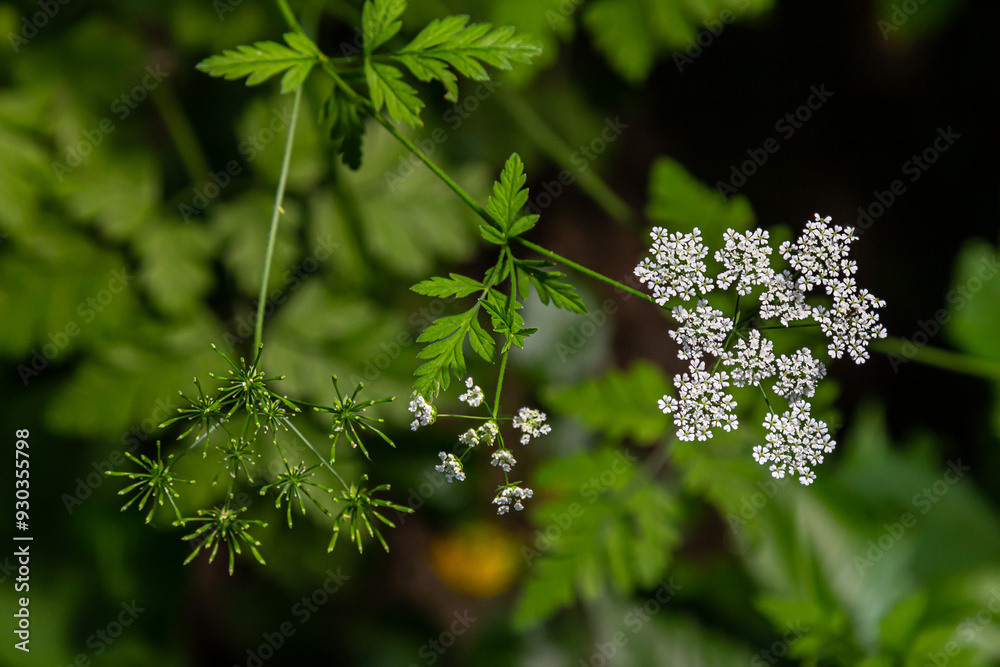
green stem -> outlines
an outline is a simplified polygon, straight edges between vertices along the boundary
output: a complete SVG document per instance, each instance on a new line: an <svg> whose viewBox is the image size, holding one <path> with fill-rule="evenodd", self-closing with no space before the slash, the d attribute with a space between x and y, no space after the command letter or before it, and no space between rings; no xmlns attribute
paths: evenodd
<svg viewBox="0 0 1000 667"><path fill-rule="evenodd" d="M284 212L282 206L291 160L293 143L299 110L304 86L300 86L295 92L285 145L281 171L277 188L266 251L264 263L264 270L261 282L256 320L254 344L254 349L260 348L262 340L262 333L268 283L280 217Z"/></svg>
<svg viewBox="0 0 1000 667"><path fill-rule="evenodd" d="M530 249L552 260L565 265L579 272L592 278L610 285L617 289L659 306L653 298L626 285L566 258L543 247L519 237L515 237L513 240Z"/></svg>
<svg viewBox="0 0 1000 667"><path fill-rule="evenodd" d="M542 151L567 171L573 172L578 183L587 195L615 220L624 225L633 226L638 225L639 219L628 204L591 169L580 171L573 162L573 150L517 92L508 91L501 98L501 103L510 115Z"/></svg>
<svg viewBox="0 0 1000 667"><path fill-rule="evenodd" d="M318 452L312 444L291 422L288 418L282 418L282 420L314 454L324 467L326 467L340 482L345 490L350 488L338 472L330 465L326 458Z"/></svg>
<svg viewBox="0 0 1000 667"><path fill-rule="evenodd" d="M1000 363L992 360L928 346L918 346L916 354L910 354L904 349L907 345L912 348L913 344L899 338L892 337L874 341L870 345L871 349L885 354L899 357L906 361L912 360L927 365L967 375L994 380L1000 380Z"/></svg>

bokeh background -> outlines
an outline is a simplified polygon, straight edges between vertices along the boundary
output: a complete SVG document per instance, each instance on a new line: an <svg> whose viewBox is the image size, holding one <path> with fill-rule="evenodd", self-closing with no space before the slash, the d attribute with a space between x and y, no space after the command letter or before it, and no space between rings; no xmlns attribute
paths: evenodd
<svg viewBox="0 0 1000 667"><path fill-rule="evenodd" d="M366 383L365 397L399 396L379 412L398 447L371 442L372 463L342 447L337 466L349 478L392 484L391 499L417 510L386 532L390 554L371 541L360 555L345 541L327 555L330 521L314 512L288 530L282 513L251 489L249 513L270 523L260 535L267 567L243 557L230 577L223 558L181 566L190 549L164 512L148 527L137 511L119 512L121 479L101 475L128 451L151 454L157 438L173 449L178 431L155 428L192 388L191 378L225 370L209 343L246 355L290 102L273 81L256 88L210 78L193 68L202 58L240 44L279 39L285 24L271 3L184 0L139 2L0 2L0 423L4 429L3 507L13 509L14 430L31 431L31 654L13 648L16 569L8 536L0 553L4 621L0 663L12 665L764 665L986 665L1000 662L1000 485L998 481L1000 281L995 281L998 207L996 3L955 0L772 2L765 0L437 0L412 3L402 33L412 35L433 18L457 12L533 34L546 48L536 65L497 75L498 86L463 81L457 106L443 101L439 87L420 86L428 106L414 140L430 140L434 158L482 201L508 154L521 153L541 219L532 240L624 281L646 249L648 227L701 228L716 244L725 226L758 224L786 239L817 212L866 229L855 248L860 282L889 303L881 314L896 342L863 366L835 362L817 404L837 430L838 447L809 489L774 482L750 458L762 407L743 400L739 434L683 447L654 403L678 368L666 320L645 303L575 278L592 311L590 320L533 304L524 317L541 330L515 358L507 400L545 408L555 431L521 455L520 471L537 494L523 514L497 518L490 503L497 477L483 459L473 462L463 485L442 485L432 466L459 431L446 423L411 434L405 409L418 347L412 343L435 306L407 287L436 273L488 267L472 214L375 124L367 129L362 170L344 168L315 117L331 86L317 72L308 83L270 288L281 298L265 322L266 368L287 376L282 391L316 403L331 401L330 375ZM296 10L322 14L316 42L330 55L350 55L360 2L295 3ZM187 513L220 501L214 456L187 459L185 473L200 480L181 502ZM322 442L329 422L303 418L303 430ZM733 183L739 195L723 201L717 183Z"/></svg>

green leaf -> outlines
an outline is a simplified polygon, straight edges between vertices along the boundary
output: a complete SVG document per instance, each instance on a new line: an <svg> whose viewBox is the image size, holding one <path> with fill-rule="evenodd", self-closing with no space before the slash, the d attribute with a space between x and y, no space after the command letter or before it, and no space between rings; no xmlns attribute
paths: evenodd
<svg viewBox="0 0 1000 667"><path fill-rule="evenodd" d="M716 235L720 240L727 227L740 231L750 228L755 223L755 216L748 200L739 194L723 202L718 192L695 179L681 164L670 158L662 157L655 162L651 172L647 214L653 221L669 225L671 229L686 231L699 227L707 236Z"/></svg>
<svg viewBox="0 0 1000 667"><path fill-rule="evenodd" d="M538 330L534 328L525 328L523 319L517 311L523 306L514 299L509 299L499 292L491 289L488 293L487 299L481 299L480 302L491 316L494 331L505 337L504 353L508 350L511 344L523 348L525 338Z"/></svg>
<svg viewBox="0 0 1000 667"><path fill-rule="evenodd" d="M334 143L337 154L341 155L343 163L355 171L361 167L362 155L362 140L365 130L363 108L354 100L342 94L338 94L334 86L330 95L320 109L319 114L319 121L321 125L327 127L330 138Z"/></svg>
<svg viewBox="0 0 1000 667"><path fill-rule="evenodd" d="M364 65L366 78L369 88L372 102L377 112L385 107L389 116L393 119L404 123L412 127L421 126L422 122L419 118L420 112L424 106L415 89L402 80L402 73L394 66L377 63L366 60Z"/></svg>
<svg viewBox="0 0 1000 667"><path fill-rule="evenodd" d="M526 179L521 158L518 154L514 153L508 159L501 174L500 180L494 183L493 194L489 199L487 208L492 217L499 225L499 229L506 236L521 210L527 204L529 192L524 186Z"/></svg>
<svg viewBox="0 0 1000 667"><path fill-rule="evenodd" d="M534 287L543 304L548 305L551 301L554 306L570 311L584 314L588 311L582 299L571 284L562 281L566 274L556 271L547 270L538 266L539 263L520 260L515 260L517 267L518 287L522 297L526 297L529 289L529 285ZM541 262L542 267L553 266L547 262Z"/></svg>
<svg viewBox="0 0 1000 667"><path fill-rule="evenodd" d="M515 624L521 628L534 625L578 599L595 600L612 588L624 596L644 587L651 587L663 576L679 538L675 523L678 511L671 492L649 476L626 454L611 448L607 448L545 463L536 470L536 486L544 490L537 496L549 499L534 506L533 516L546 540L532 542L522 547L522 554L533 570L523 589L514 617ZM554 537L550 538L549 523L555 521L554 517L567 517L567 522L560 523ZM601 479L599 487L593 483L595 479Z"/></svg>
<svg viewBox="0 0 1000 667"><path fill-rule="evenodd" d="M450 278L436 277L418 283L410 288L414 292L427 296L445 298L453 296L461 298L477 292L482 292L485 288L483 283L459 274L450 273Z"/></svg>
<svg viewBox="0 0 1000 667"><path fill-rule="evenodd" d="M641 444L652 444L672 430L671 420L660 411L656 403L657 398L671 392L671 383L662 370L649 362L636 362L628 371L613 370L603 377L572 386L557 388L548 392L544 398L557 412L574 415L592 428L600 430L613 440L631 438Z"/></svg>
<svg viewBox="0 0 1000 667"><path fill-rule="evenodd" d="M504 245L506 241L504 235L493 226L484 224L479 226L481 236L488 242L498 245Z"/></svg>
<svg viewBox="0 0 1000 667"><path fill-rule="evenodd" d="M406 0L369 0L364 3L362 14L362 23L365 55L369 54L397 34L401 27L401 23L398 19L406 9Z"/></svg>
<svg viewBox="0 0 1000 667"><path fill-rule="evenodd" d="M417 378L414 384L415 389L423 395L430 395L441 389L447 389L450 383L450 374L461 379L465 374L464 341L468 336L473 350L486 361L492 361L494 341L482 328L477 319L479 303L464 313L439 318L422 332L417 338L418 342L429 343L417 354L418 358L428 360L414 371Z"/></svg>
<svg viewBox="0 0 1000 667"><path fill-rule="evenodd" d="M292 48L273 42L267 41L256 42L253 46L240 46L235 50L225 50L222 54L209 57L199 63L196 68L210 75L230 80L247 77L246 85L250 86L259 84L280 73L285 72L281 85L281 93L287 93L296 90L306 78L315 64L319 61L320 51L306 36L296 33L286 33L283 38Z"/></svg>
<svg viewBox="0 0 1000 667"><path fill-rule="evenodd" d="M425 81L436 79L442 82L447 90L446 99L457 102L458 96L456 77L449 67L474 80L488 80L489 76L483 65L489 65L504 70L510 70L513 62L530 63L531 59L541 53L540 47L521 36L515 36L514 27L493 28L487 23L468 25L469 16L451 16L443 19L436 19L426 26L406 47L390 56L402 63L418 78Z"/></svg>

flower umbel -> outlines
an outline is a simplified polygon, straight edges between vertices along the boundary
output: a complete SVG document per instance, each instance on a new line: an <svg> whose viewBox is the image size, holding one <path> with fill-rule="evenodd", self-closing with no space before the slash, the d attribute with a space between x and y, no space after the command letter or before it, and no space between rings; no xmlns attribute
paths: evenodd
<svg viewBox="0 0 1000 667"><path fill-rule="evenodd" d="M520 487L520 482L516 482L499 488L493 503L498 506L497 511L499 515L505 514L509 511L511 506L518 511L523 510L522 500L533 497L533 490L526 487Z"/></svg>
<svg viewBox="0 0 1000 667"><path fill-rule="evenodd" d="M411 430L415 431L421 426L425 426L431 424L435 421L437 413L436 408L425 400L423 396L415 394L409 404L408 409L415 418L410 424Z"/></svg>
<svg viewBox="0 0 1000 667"><path fill-rule="evenodd" d="M455 479L461 481L465 481L466 477L461 461L452 454L443 452L439 452L439 456L442 462L440 465L435 466L435 470L444 474L447 482L451 483Z"/></svg>
<svg viewBox="0 0 1000 667"><path fill-rule="evenodd" d="M526 407L522 407L513 420L513 428L522 430L523 434L520 440L522 445L528 444L532 437L539 437L547 434L551 432L551 427L543 422L547 419L546 414L535 409Z"/></svg>
<svg viewBox="0 0 1000 667"><path fill-rule="evenodd" d="M122 476L137 481L118 492L119 496L135 491L135 493L120 510L124 511L138 500L138 508L141 512L148 501L152 500L145 522L150 523L157 505L162 507L165 499L171 504L178 522L183 520L175 501L180 495L173 487L175 483L194 484L194 481L179 479L172 474L170 466L173 455L168 456L165 463L162 458L160 441L156 441L157 452L155 462L144 454L138 458L129 452L125 452L125 456L146 471L144 473L108 471L105 473L110 476Z"/></svg>

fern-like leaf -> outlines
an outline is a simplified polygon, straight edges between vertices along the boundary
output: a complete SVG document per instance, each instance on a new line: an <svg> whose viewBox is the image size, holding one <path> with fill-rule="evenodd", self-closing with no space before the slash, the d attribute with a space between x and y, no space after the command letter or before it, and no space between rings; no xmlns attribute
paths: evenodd
<svg viewBox="0 0 1000 667"><path fill-rule="evenodd" d="M266 41L258 42L251 46L243 45L234 50L226 50L221 54L212 56L200 62L196 68L210 75L231 80L247 77L246 86L257 85L284 71L281 83L281 93L292 92L301 86L313 67L321 59L321 53L312 41L303 35L295 33L285 33L284 38L289 47L274 42Z"/></svg>
<svg viewBox="0 0 1000 667"><path fill-rule="evenodd" d="M513 27L493 27L487 23L469 25L469 16L452 16L432 21L404 49L389 55L402 63L418 78L424 81L439 80L446 88L446 99L456 102L458 98L457 77L450 69L475 80L488 80L490 76L483 65L489 65L502 70L510 70L513 62L530 63L531 59L541 53L541 48L524 37L516 34Z"/></svg>
<svg viewBox="0 0 1000 667"><path fill-rule="evenodd" d="M549 262L534 260L514 260L517 267L518 291L522 299L527 298L530 292L530 287L533 286L543 304L548 305L551 301L556 307L582 314L587 313L587 308L579 294L571 284L563 281L567 274L548 269L554 265Z"/></svg>
<svg viewBox="0 0 1000 667"><path fill-rule="evenodd" d="M401 23L398 19L406 9L406 0L370 0L364 3L362 14L362 23L365 55L367 55L386 42L398 33L401 27Z"/></svg>
<svg viewBox="0 0 1000 667"><path fill-rule="evenodd" d="M402 122L412 127L421 126L422 122L419 117L420 112L424 106L415 89L402 80L402 73L397 67L365 60L365 73L370 92L371 100L377 113L385 106L388 115L393 119Z"/></svg>
<svg viewBox="0 0 1000 667"><path fill-rule="evenodd" d="M428 360L414 371L417 377L414 386L418 393L427 396L449 387L451 374L458 378L464 377L466 367L463 346L467 337L473 350L486 361L492 362L494 351L494 340L482 327L478 320L479 303L464 313L439 318L419 335L417 341L429 344L418 353L418 357Z"/></svg>

